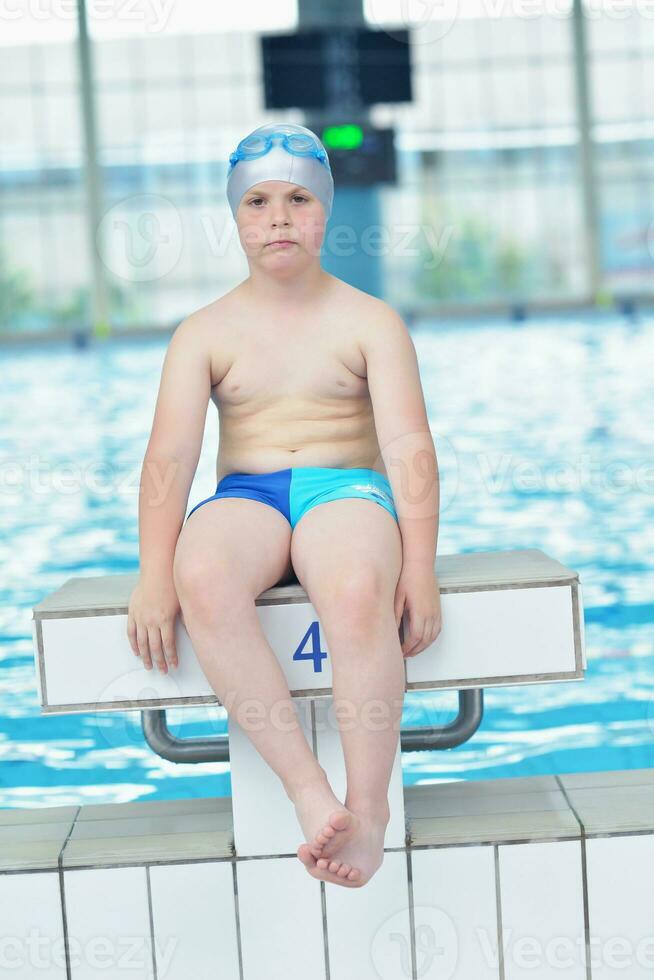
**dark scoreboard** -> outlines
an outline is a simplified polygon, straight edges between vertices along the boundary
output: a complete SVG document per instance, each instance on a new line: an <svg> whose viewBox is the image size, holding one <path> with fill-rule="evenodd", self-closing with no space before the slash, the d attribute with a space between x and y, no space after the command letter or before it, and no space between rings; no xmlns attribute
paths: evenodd
<svg viewBox="0 0 654 980"><path fill-rule="evenodd" d="M262 56L265 103L265 109L353 110L379 103L412 102L412 93L409 30L394 31L392 36L383 31L344 27L321 30L301 30L293 34L275 35L262 35L260 39Z"/></svg>

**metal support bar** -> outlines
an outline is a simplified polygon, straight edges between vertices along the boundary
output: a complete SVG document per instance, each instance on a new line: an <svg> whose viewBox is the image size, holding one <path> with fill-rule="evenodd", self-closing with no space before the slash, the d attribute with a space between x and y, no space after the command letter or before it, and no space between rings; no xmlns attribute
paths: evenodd
<svg viewBox="0 0 654 980"><path fill-rule="evenodd" d="M229 762L229 740L227 734L205 737L180 738L171 734L166 724L166 709L141 710L143 735L155 753L170 761L184 763L215 762ZM480 726L483 715L483 688L458 691L459 708L457 716L450 724L435 726L419 726L406 729L400 733L401 751L425 751L454 747L470 739Z"/></svg>
<svg viewBox="0 0 654 980"><path fill-rule="evenodd" d="M446 725L412 727L401 731L401 751L425 751L455 747L470 739L478 729L483 717L483 688L458 691L458 712L453 721Z"/></svg>

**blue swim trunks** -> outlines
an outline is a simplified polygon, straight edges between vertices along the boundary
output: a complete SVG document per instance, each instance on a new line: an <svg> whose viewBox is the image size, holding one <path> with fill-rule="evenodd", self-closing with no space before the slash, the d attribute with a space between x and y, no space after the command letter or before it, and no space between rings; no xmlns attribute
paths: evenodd
<svg viewBox="0 0 654 980"><path fill-rule="evenodd" d="M304 513L316 505L328 501L355 497L373 500L391 513L398 522L391 486L387 478L375 470L368 468L334 468L309 466L283 469L260 474L236 473L228 474L219 481L214 494L193 506L186 519L202 504L223 497L240 497L261 501L277 509L288 521L293 529Z"/></svg>

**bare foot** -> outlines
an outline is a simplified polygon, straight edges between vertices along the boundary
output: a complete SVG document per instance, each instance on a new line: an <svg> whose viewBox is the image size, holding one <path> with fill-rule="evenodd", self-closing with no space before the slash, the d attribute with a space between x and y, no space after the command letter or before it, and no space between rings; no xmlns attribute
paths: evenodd
<svg viewBox="0 0 654 980"><path fill-rule="evenodd" d="M314 860L321 856L331 856L334 850L350 839L358 826L358 818L335 797L328 780L319 781L294 792L291 798L296 810L296 814L307 843L300 846L307 848L309 853Z"/></svg>
<svg viewBox="0 0 654 980"><path fill-rule="evenodd" d="M359 887L367 883L383 862L383 844L389 816L384 814L358 815L358 827L349 840L343 844L331 858L323 856L316 857L305 844L298 849L298 856L312 876L321 880L350 887Z"/></svg>

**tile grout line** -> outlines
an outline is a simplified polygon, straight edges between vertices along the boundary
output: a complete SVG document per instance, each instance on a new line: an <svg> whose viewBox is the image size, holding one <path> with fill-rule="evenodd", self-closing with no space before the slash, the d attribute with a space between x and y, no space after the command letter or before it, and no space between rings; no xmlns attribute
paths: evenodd
<svg viewBox="0 0 654 980"><path fill-rule="evenodd" d="M73 817L68 833L59 853L57 861L57 865L59 884L62 920L64 948L67 980L71 980L72 976L71 970L66 905L64 881L63 855L82 807L79 805Z"/></svg>
<svg viewBox="0 0 654 980"><path fill-rule="evenodd" d="M324 880L319 881L320 888L321 908L323 931L324 962L325 968L325 980L330 980L331 976L329 949L329 939L327 915L326 904L327 899Z"/></svg>
<svg viewBox="0 0 654 980"><path fill-rule="evenodd" d="M406 854L407 876L407 885L409 905L409 934L411 965L411 972L412 980L417 980L417 960L414 899L411 850L408 844L405 848Z"/></svg>
<svg viewBox="0 0 654 980"><path fill-rule="evenodd" d="M412 851L435 850L445 848L461 848L481 846L506 846L552 842L557 842L567 840L578 840L580 835L568 831L559 835L550 834L542 836L520 836L512 838L506 838L499 839L497 834L484 838L469 840L456 839L452 841L444 841L437 843L414 843L410 845ZM397 850L389 848L388 850Z"/></svg>
<svg viewBox="0 0 654 980"><path fill-rule="evenodd" d="M580 816L571 801L566 788L559 776L555 774L556 780L567 803L570 810L577 821L580 829L580 840L582 880L582 895L584 919L585 963L586 980L592 980L591 965L588 886L587 873L586 829Z"/></svg>
<svg viewBox="0 0 654 980"><path fill-rule="evenodd" d="M104 863L98 864L87 863L66 867L65 871L115 869L129 867L144 867L146 862L150 866L172 866L230 862L233 863L294 857L291 853L235 857L223 857L183 858L176 859L164 858L145 861L133 858L117 863ZM510 846L523 844L550 843L579 840L580 835L572 836L568 835L527 838L517 838L498 841L495 837L482 840L447 842L436 844L411 844L406 846L412 851L419 851L484 846ZM601 832L584 835L586 840L601 839L610 839L637 836L654 836L654 830L638 829L616 832ZM13 868L0 871L0 876L8 876L16 874L33 874L53 871L51 864L29 868ZM404 851L405 847L384 848L385 853L395 853Z"/></svg>
<svg viewBox="0 0 654 980"><path fill-rule="evenodd" d="M152 902L150 871L150 867L147 863L145 866L146 882L150 935L151 946L152 972L153 980L158 980L155 950L155 939Z"/></svg>
<svg viewBox="0 0 654 980"><path fill-rule="evenodd" d="M499 861L499 844L493 844L496 894L496 917L498 948L498 980L506 980L504 959L503 936L503 927L501 897L501 885Z"/></svg>
<svg viewBox="0 0 654 980"><path fill-rule="evenodd" d="M239 896L238 887L237 866L236 855L231 859L233 882L233 897L235 917L236 934L239 970L239 980L244 980L243 961L241 926Z"/></svg>

